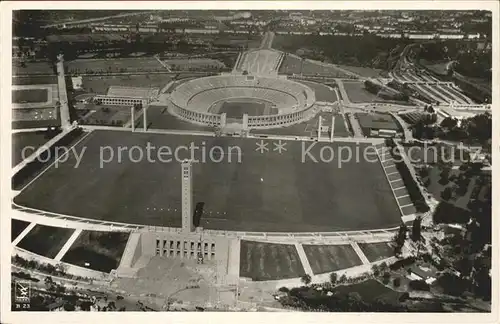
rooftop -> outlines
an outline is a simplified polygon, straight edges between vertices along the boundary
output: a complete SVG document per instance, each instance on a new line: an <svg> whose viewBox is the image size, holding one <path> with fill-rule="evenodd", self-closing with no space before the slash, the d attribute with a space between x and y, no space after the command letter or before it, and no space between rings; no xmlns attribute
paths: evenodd
<svg viewBox="0 0 500 324"><path fill-rule="evenodd" d="M362 128L384 129L393 130L399 130L400 128L394 120L392 116L388 114L378 114L358 113L356 115L359 121L359 123Z"/></svg>

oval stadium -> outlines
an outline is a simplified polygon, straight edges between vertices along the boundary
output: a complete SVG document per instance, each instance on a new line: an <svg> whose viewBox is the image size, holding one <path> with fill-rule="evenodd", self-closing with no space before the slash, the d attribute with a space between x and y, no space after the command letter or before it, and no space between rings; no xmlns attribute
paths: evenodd
<svg viewBox="0 0 500 324"><path fill-rule="evenodd" d="M174 106L173 112L180 117L195 123L210 125L214 123L213 119L206 119L206 115L218 115L228 123L243 121L244 125L254 129L270 128L288 125L303 121L314 116L311 112L315 99L314 90L303 84L288 80L284 77L276 78L266 76L234 75L220 75L207 77L191 80L180 85L171 93L171 100Z"/></svg>

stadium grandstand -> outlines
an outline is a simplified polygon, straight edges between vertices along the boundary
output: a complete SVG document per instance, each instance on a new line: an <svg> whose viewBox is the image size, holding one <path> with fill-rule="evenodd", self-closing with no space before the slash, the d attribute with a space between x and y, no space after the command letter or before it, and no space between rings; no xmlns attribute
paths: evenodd
<svg viewBox="0 0 500 324"><path fill-rule="evenodd" d="M130 105L141 104L144 106L148 104L156 99L159 93L159 88L126 87L122 86L110 86L106 94L107 95L98 95L94 97L94 101L98 101L104 105Z"/></svg>
<svg viewBox="0 0 500 324"><path fill-rule="evenodd" d="M35 121L57 119L57 109L59 97L58 95L57 84L45 84L41 85L12 85L12 93L13 121Z"/></svg>
<svg viewBox="0 0 500 324"><path fill-rule="evenodd" d="M244 130L280 127L307 120L315 115L315 94L313 90L304 84L288 80L286 77L261 76L237 74L232 73L195 79L184 83L177 87L170 95L170 112L179 117L198 124L222 127L226 127L226 120L235 127L238 123Z"/></svg>
<svg viewBox="0 0 500 324"><path fill-rule="evenodd" d="M273 103L280 112L291 111L307 107L313 104L315 99L313 90L302 84L284 79L280 79L239 75L231 75L229 76L214 76L197 79L184 83L173 91L172 96L173 101L176 105L196 111L206 111L218 101L223 100L241 98L253 98Z"/></svg>

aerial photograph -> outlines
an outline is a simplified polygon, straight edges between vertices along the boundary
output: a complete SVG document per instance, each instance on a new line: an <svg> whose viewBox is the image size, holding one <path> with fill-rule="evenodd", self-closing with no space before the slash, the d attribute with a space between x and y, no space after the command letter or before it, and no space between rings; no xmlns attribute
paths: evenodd
<svg viewBox="0 0 500 324"><path fill-rule="evenodd" d="M12 145L9 200L11 231L11 312L313 312L492 313L492 288L492 103L493 19L491 10L13 10L12 33L11 126Z"/></svg>

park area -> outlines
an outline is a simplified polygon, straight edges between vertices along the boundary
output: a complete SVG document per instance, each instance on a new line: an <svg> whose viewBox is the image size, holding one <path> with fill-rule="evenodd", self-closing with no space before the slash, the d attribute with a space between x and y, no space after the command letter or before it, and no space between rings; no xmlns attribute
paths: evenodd
<svg viewBox="0 0 500 324"><path fill-rule="evenodd" d="M305 274L303 267L296 249L294 245L286 244L280 244L257 242L241 240L240 263L240 277L249 278L255 281L277 280L282 279L297 278Z"/></svg>
<svg viewBox="0 0 500 324"><path fill-rule="evenodd" d="M93 219L160 226L181 227L180 161L188 157L205 163L193 163L193 187L194 203L204 205L199 226L210 229L286 232L364 230L397 226L401 220L399 210L379 162L366 160L342 162L338 159L321 160L321 152L339 152L341 147L349 146L353 153L357 144L360 150L368 149L369 144L341 143L309 143L285 140L286 151L280 153L275 150L263 151L256 150L256 140L240 138L142 133L118 131L93 131L74 147L77 152L86 149L77 169L74 154L65 162L50 168L22 191L14 200L18 205L64 214ZM189 147L193 145L199 148L192 157L188 149L180 150L176 158L172 153L178 147ZM158 155L159 147L171 149L170 159ZM145 158L147 145L153 147L150 158ZM364 192L363 204L359 203L359 192ZM274 142L266 140L268 147L274 147ZM137 158L141 150L144 158Z"/></svg>

